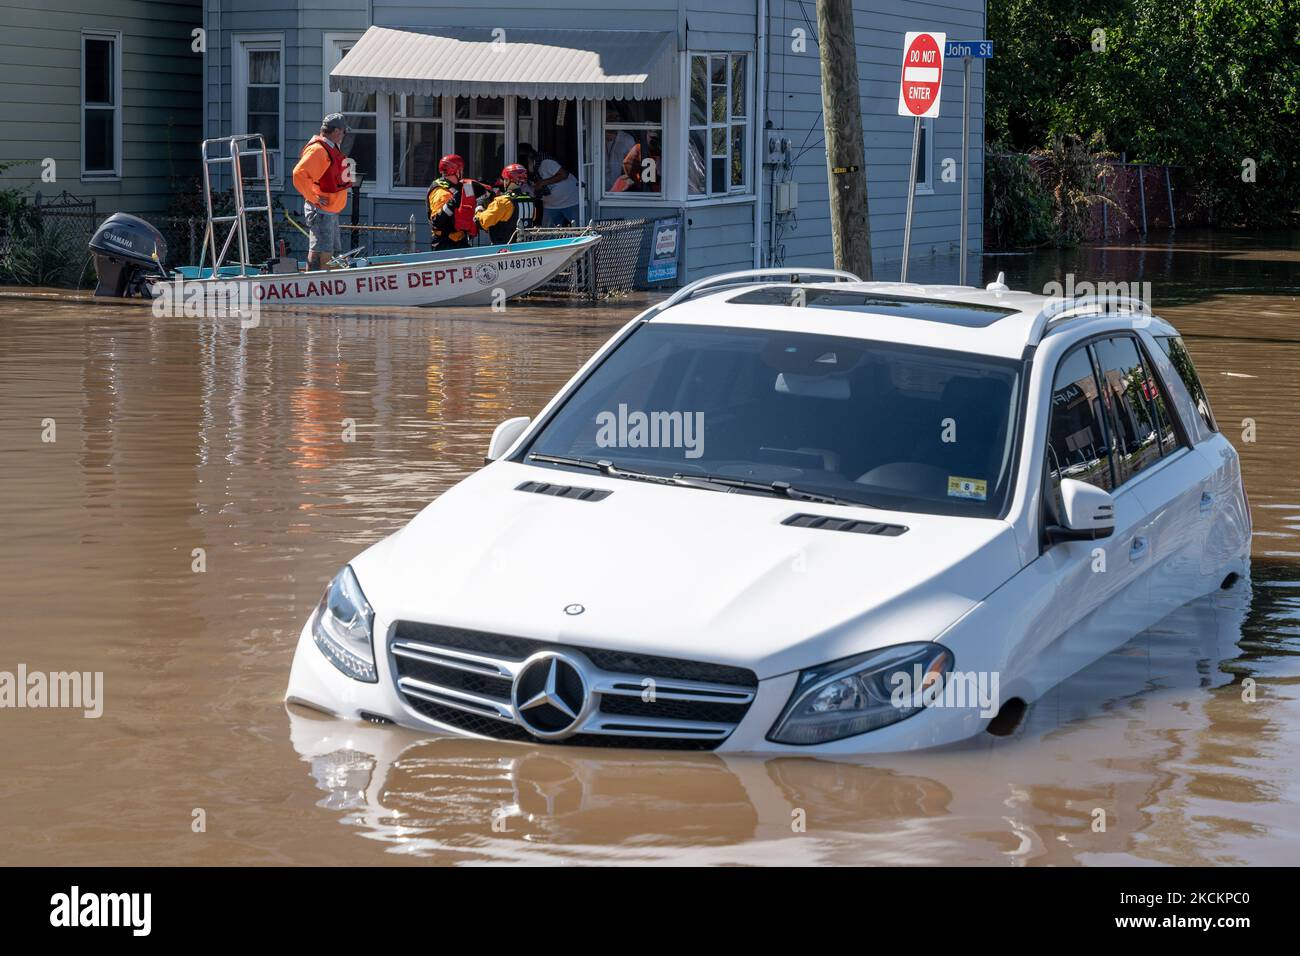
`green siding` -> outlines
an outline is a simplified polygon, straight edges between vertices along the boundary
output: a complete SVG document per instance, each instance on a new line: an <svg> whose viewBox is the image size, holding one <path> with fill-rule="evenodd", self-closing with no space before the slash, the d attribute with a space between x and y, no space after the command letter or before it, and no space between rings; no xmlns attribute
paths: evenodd
<svg viewBox="0 0 1300 956"><path fill-rule="evenodd" d="M197 173L197 143L201 130L203 56L191 50L192 31L201 24L202 0L182 2L55 0L38 4L29 0L0 7L0 80L7 93L0 105L0 123L7 134L0 142L0 162L16 164L0 176L0 184L53 198L64 191L96 200L99 213L123 211L155 215L165 209L173 178ZM80 166L81 110L80 48L82 30L108 30L121 32L122 146L121 179L82 181ZM47 157L56 161L56 182L42 182L40 162Z"/></svg>

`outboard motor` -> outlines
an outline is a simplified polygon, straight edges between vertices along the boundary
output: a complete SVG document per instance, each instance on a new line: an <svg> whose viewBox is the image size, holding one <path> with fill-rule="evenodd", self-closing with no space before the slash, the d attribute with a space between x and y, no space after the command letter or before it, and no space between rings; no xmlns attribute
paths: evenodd
<svg viewBox="0 0 1300 956"><path fill-rule="evenodd" d="M94 296L128 297L137 295L149 297L146 276L165 276L166 243L159 231L143 219L124 213L115 213L105 220L92 237L89 244L98 280Z"/></svg>

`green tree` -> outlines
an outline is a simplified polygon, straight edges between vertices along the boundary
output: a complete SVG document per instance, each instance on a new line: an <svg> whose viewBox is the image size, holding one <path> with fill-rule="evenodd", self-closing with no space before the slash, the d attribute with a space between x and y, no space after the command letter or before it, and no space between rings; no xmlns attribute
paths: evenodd
<svg viewBox="0 0 1300 956"><path fill-rule="evenodd" d="M1300 206L1300 2L1288 0L990 0L989 33L1000 44L988 74L987 139L1023 151L1046 147L1063 136L1101 137L1110 150L1126 153L1131 160L1183 166L1213 222L1263 226L1287 221ZM1254 182L1243 180L1243 164L1254 167Z"/></svg>

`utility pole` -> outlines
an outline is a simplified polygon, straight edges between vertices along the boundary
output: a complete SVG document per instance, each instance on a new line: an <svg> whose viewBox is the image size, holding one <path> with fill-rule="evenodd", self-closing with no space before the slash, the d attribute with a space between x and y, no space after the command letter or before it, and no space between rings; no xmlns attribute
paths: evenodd
<svg viewBox="0 0 1300 956"><path fill-rule="evenodd" d="M868 195L856 47L851 0L816 0L825 142L827 157L833 249L835 267L854 273L864 280L872 280L872 261L868 211Z"/></svg>

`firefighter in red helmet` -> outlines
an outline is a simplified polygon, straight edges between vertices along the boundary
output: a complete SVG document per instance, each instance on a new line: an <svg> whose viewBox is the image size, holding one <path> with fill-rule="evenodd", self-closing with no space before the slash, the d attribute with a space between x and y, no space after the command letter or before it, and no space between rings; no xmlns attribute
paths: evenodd
<svg viewBox="0 0 1300 956"><path fill-rule="evenodd" d="M487 229L493 243L506 243L510 241L517 229L529 228L536 219L535 202L528 190L528 171L523 165L513 163L504 167L501 173L501 188L489 204L478 212L476 218L479 225Z"/></svg>
<svg viewBox="0 0 1300 956"><path fill-rule="evenodd" d="M475 217L477 199L487 190L483 185L464 177L465 162L459 155L449 154L439 160L439 176L430 186L426 196L434 251L468 247L471 238L477 234L478 228Z"/></svg>

